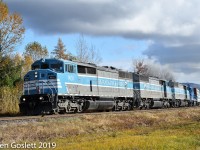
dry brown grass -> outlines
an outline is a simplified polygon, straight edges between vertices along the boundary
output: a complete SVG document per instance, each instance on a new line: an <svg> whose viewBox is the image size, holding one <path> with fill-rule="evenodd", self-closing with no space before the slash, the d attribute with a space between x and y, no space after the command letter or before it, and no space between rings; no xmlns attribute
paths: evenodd
<svg viewBox="0 0 200 150"><path fill-rule="evenodd" d="M29 142L36 141L49 141L56 138L62 139L68 137L73 137L85 135L90 135L95 134L102 135L108 132L113 137L115 137L117 132L128 130L133 130L134 134L142 135L148 134L146 128L149 132L150 127L152 131L158 128L163 129L167 129L172 126L179 126L189 124L192 122L200 122L200 107L195 107L193 108L182 109L178 109L159 111L145 111L124 113L114 114L111 113L107 114L105 113L100 115L88 114L81 116L65 118L53 119L46 119L42 118L37 122L30 122L18 123L4 124L0 125L0 139L0 143L5 143L15 141L20 142L25 141ZM200 129L196 132L200 133Z"/></svg>
<svg viewBox="0 0 200 150"><path fill-rule="evenodd" d="M18 87L13 88L7 87L1 87L0 90L0 115L15 115L19 113L19 108L18 103L19 105L19 99L22 93L20 92L22 91L17 88Z"/></svg>

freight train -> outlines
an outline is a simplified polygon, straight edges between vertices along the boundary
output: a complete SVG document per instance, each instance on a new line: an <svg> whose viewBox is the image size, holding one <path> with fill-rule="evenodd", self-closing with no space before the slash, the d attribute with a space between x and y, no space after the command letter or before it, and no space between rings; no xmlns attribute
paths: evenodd
<svg viewBox="0 0 200 150"><path fill-rule="evenodd" d="M24 77L24 88L23 95L21 96L19 105L21 113L26 115L62 113L84 112L89 111L120 111L131 110L135 108L142 109L178 107L189 106L194 106L200 104L200 99L199 90L188 85L172 81L168 81L157 78L140 75L132 72L128 72L109 66L98 66L94 64L58 59L42 59L35 61L32 65L32 70L27 73Z"/></svg>

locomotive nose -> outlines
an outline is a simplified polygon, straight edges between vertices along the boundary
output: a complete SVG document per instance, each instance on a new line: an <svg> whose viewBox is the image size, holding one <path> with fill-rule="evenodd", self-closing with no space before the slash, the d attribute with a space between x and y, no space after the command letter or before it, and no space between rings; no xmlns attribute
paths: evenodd
<svg viewBox="0 0 200 150"><path fill-rule="evenodd" d="M57 86L56 73L50 70L33 70L35 71L31 71L25 75L24 80L24 94L30 95L34 94L38 94L50 93L54 93L58 90L56 90Z"/></svg>

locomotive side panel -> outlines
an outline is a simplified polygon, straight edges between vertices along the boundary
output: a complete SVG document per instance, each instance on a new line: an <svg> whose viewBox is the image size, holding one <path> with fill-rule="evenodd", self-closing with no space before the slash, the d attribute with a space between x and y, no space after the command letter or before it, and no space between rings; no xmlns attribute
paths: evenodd
<svg viewBox="0 0 200 150"><path fill-rule="evenodd" d="M98 77L98 84L99 94L100 96L104 96L113 98L116 97L119 92L118 85L118 73L116 72L111 72L105 69L106 70L100 69L102 70L98 69L97 71Z"/></svg>
<svg viewBox="0 0 200 150"><path fill-rule="evenodd" d="M180 84L181 83L177 83L174 88L175 90L175 95L176 99L183 100L187 99L186 98L185 89L184 90L184 85Z"/></svg>
<svg viewBox="0 0 200 150"><path fill-rule="evenodd" d="M79 64L81 63L77 64L77 72L78 80L76 84L78 91L79 92L75 95L78 96L97 96L99 95L98 91L97 82L97 74L96 67L91 65L89 65Z"/></svg>
<svg viewBox="0 0 200 150"><path fill-rule="evenodd" d="M86 96L97 96L99 95L97 81L97 76L95 75L88 75L78 74L78 81L77 85L78 87L78 91L79 91L77 95Z"/></svg>
<svg viewBox="0 0 200 150"><path fill-rule="evenodd" d="M199 106L200 102L200 93L199 89L195 89L197 90L197 103Z"/></svg>
<svg viewBox="0 0 200 150"><path fill-rule="evenodd" d="M119 75L118 71L100 70L98 70L98 83L99 95L113 97L113 98L120 97L133 97L133 84L131 79L128 79L119 77Z"/></svg>
<svg viewBox="0 0 200 150"><path fill-rule="evenodd" d="M134 90L138 90L140 94L141 98L145 98L148 99L146 98L155 99L159 99L163 98L162 92L162 88L160 84L158 79L154 78L151 78L143 76L140 75L138 80L139 81L135 82L134 81L135 87L139 88Z"/></svg>

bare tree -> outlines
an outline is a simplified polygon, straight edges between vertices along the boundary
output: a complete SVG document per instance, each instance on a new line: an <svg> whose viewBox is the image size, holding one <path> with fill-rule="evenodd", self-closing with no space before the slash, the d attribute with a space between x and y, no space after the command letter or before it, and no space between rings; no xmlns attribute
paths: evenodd
<svg viewBox="0 0 200 150"><path fill-rule="evenodd" d="M13 51L16 45L16 44L20 43L23 38L23 35L25 31L25 29L22 24L23 24L23 21L19 14L15 13L11 14L9 14L7 5L0 1L0 52L1 56L4 55L6 55Z"/></svg>
<svg viewBox="0 0 200 150"><path fill-rule="evenodd" d="M99 49L98 51L92 43L91 46L89 50L90 52L89 59L88 59L90 63L99 64L102 60L101 55L100 57Z"/></svg>
<svg viewBox="0 0 200 150"><path fill-rule="evenodd" d="M99 52L93 44L92 43L90 47L89 48L88 44L83 35L80 35L79 38L76 43L77 59L82 62L91 63L99 64L102 60L101 56L100 56Z"/></svg>
<svg viewBox="0 0 200 150"><path fill-rule="evenodd" d="M85 62L88 62L89 57L88 56L88 47L83 35L83 34L79 36L79 38L76 43L77 58L79 61Z"/></svg>
<svg viewBox="0 0 200 150"><path fill-rule="evenodd" d="M135 72L142 75L148 76L157 77L161 79L164 79L169 81L170 80L175 80L174 76L171 70L168 68L152 61L145 59L133 59L133 63L134 71Z"/></svg>
<svg viewBox="0 0 200 150"><path fill-rule="evenodd" d="M138 73L136 74L141 74L146 75L148 70L147 66L144 62L144 59L134 59L136 60L133 59L134 72Z"/></svg>

